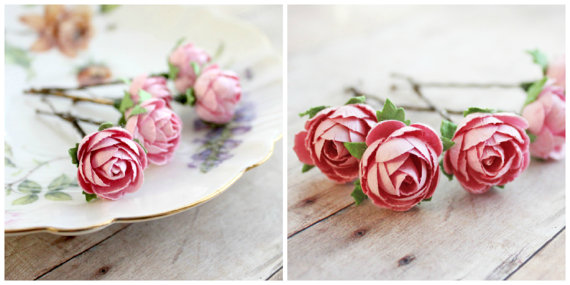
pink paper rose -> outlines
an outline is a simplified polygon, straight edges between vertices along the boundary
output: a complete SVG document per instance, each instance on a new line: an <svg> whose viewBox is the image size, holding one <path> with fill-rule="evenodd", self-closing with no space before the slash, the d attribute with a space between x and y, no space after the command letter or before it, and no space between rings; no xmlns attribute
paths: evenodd
<svg viewBox="0 0 570 285"><path fill-rule="evenodd" d="M147 155L150 162L157 165L164 165L171 159L179 143L182 127L182 122L176 113L165 106L164 101L157 99L151 99L143 102L140 106L147 110L145 113L131 116L132 110L127 111L125 115L128 119L125 128L132 134L134 138L139 140L144 146L148 152Z"/></svg>
<svg viewBox="0 0 570 285"><path fill-rule="evenodd" d="M522 116L528 121L530 133L536 136L535 141L530 144L530 153L534 156L545 159L560 159L564 157L565 153L565 98L563 88L556 86L546 86L539 95L537 100L525 106L522 112Z"/></svg>
<svg viewBox="0 0 570 285"><path fill-rule="evenodd" d="M132 135L127 131L118 127L114 127L93 133L83 138L77 149L78 169L77 179L80 185L87 194L96 194L98 197L111 200L116 200L120 198L125 194L135 192L142 186L144 178L143 170L147 167L147 157L142 147L134 141Z"/></svg>
<svg viewBox="0 0 570 285"><path fill-rule="evenodd" d="M167 82L166 78L160 76L152 77L147 77L145 74L135 77L131 83L129 90L132 99L135 103L139 101L139 92L141 89L146 91L151 94L153 98L157 98L162 100L165 102L166 106L170 108L170 102L172 99L172 95L170 91L167 86Z"/></svg>
<svg viewBox="0 0 570 285"><path fill-rule="evenodd" d="M397 211L407 211L425 199L431 198L438 184L439 172L438 158L443 149L441 142L434 130L424 124L413 124L409 126L400 121L392 120L387 120L381 122L371 130L366 139L367 148L362 157L360 164L360 178L362 190L372 201L377 206Z"/></svg>
<svg viewBox="0 0 570 285"><path fill-rule="evenodd" d="M241 97L241 92L240 79L234 72L221 70L216 64L205 68L196 81L194 88L196 103L195 107L198 116L204 121L221 124L227 123L232 120L234 115L236 106Z"/></svg>
<svg viewBox="0 0 570 285"><path fill-rule="evenodd" d="M191 64L193 61L201 68L205 66L211 59L209 54L200 48L196 47L192 43L188 43L177 48L169 55L169 62L178 68L178 72L177 77L174 81L176 89L181 93L185 93L187 89L193 87L197 77Z"/></svg>
<svg viewBox="0 0 570 285"><path fill-rule="evenodd" d="M547 71L547 77L555 80L554 85L561 87L565 90L565 56L562 56L549 63Z"/></svg>
<svg viewBox="0 0 570 285"><path fill-rule="evenodd" d="M454 145L444 154L444 171L454 175L462 186L469 192L477 194L485 193L493 186L500 186L512 181L528 167L530 159L529 148L530 139L524 130L529 126L525 119L514 114L506 113L491 114L487 113L474 113L467 116L457 129L453 137Z"/></svg>
<svg viewBox="0 0 570 285"><path fill-rule="evenodd" d="M351 104L338 107L327 108L322 110L306 122L305 126L305 130L296 135L294 149L300 161L304 163L317 166L328 178L339 183L344 183L349 182L358 177L358 169L359 161L349 153L343 143L346 142L363 142L371 128L377 124L377 119L374 110L367 105L361 104Z"/></svg>

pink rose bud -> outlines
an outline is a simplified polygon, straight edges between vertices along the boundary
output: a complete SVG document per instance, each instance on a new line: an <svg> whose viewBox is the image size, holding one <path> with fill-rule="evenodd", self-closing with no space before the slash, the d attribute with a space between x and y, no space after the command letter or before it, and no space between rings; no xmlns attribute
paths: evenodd
<svg viewBox="0 0 570 285"><path fill-rule="evenodd" d="M157 165L164 165L171 159L179 143L182 129L182 122L178 115L164 105L164 101L157 99L151 99L143 102L140 106L147 111L141 114L131 116L132 109L127 111L125 115L128 119L125 128L132 134L134 138L139 140L143 145L147 151L147 156L150 162Z"/></svg>
<svg viewBox="0 0 570 285"><path fill-rule="evenodd" d="M464 188L469 192L477 194L485 193L493 186L500 186L512 181L528 167L530 159L529 148L530 139L524 130L529 126L525 119L514 114L506 113L474 113L467 116L457 129L452 139L455 143L444 155L444 169L446 173L453 174Z"/></svg>
<svg viewBox="0 0 570 285"><path fill-rule="evenodd" d="M438 184L439 172L438 158L443 149L442 144L435 131L426 125L420 124L413 124L409 126L400 121L392 120L382 121L371 130L366 139L367 148L364 153L360 165L360 180L363 193L367 195L375 205L396 211L407 211L425 199L431 198Z"/></svg>
<svg viewBox="0 0 570 285"><path fill-rule="evenodd" d="M135 103L139 103L139 93L141 89L146 91L151 94L152 98L157 98L163 100L170 109L170 102L172 99L172 95L170 91L167 86L167 82L166 78L160 76L154 77L148 77L145 75L140 75L135 77L131 83L129 90L130 95L131 93L131 98Z"/></svg>
<svg viewBox="0 0 570 285"><path fill-rule="evenodd" d="M565 97L563 88L556 86L546 86L535 101L525 106L522 112L522 116L529 122L529 132L537 137L530 145L530 152L533 156L545 159L562 159L565 154Z"/></svg>
<svg viewBox="0 0 570 285"><path fill-rule="evenodd" d="M547 71L547 77L555 80L554 85L561 87L565 90L565 56L562 56L549 63Z"/></svg>
<svg viewBox="0 0 570 285"><path fill-rule="evenodd" d="M294 149L301 162L317 166L328 178L339 183L344 183L349 182L358 177L358 173L359 161L348 152L343 142L363 142L371 128L377 124L377 119L374 110L367 105L361 104L351 104L338 107L327 108L322 110L306 122L304 131L296 135Z"/></svg>
<svg viewBox="0 0 570 285"><path fill-rule="evenodd" d="M142 186L144 178L143 170L147 167L147 157L142 147L134 141L132 135L127 131L118 127L114 127L93 133L83 138L78 147L77 153L78 165L78 172L77 177L80 185L87 194L95 194L100 198L112 200L116 200L120 198L125 194L135 192Z"/></svg>
<svg viewBox="0 0 570 285"><path fill-rule="evenodd" d="M181 93L185 93L187 89L193 87L197 77L192 66L192 62L194 62L201 68L205 66L210 60L210 55L203 50L195 46L191 43L182 45L175 49L169 56L169 62L173 65L178 68L178 72L177 77L174 81L176 89Z"/></svg>
<svg viewBox="0 0 570 285"><path fill-rule="evenodd" d="M236 106L240 99L241 93L240 79L234 72L221 70L216 64L205 68L196 81L194 88L196 103L195 107L198 116L204 121L221 124L227 123L232 120L234 115Z"/></svg>

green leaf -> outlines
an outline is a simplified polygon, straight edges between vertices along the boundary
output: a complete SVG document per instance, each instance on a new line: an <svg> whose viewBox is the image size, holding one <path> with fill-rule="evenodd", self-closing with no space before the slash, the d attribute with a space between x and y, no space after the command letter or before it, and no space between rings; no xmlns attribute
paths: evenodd
<svg viewBox="0 0 570 285"><path fill-rule="evenodd" d="M396 107L389 99L386 99L386 101L383 107L382 111L377 111L377 116L378 122L380 122L386 120L397 120L403 122L407 125L409 125L410 121L405 119L405 111L404 109L400 107Z"/></svg>
<svg viewBox="0 0 570 285"><path fill-rule="evenodd" d="M212 57L212 61L216 61L221 55L223 52L225 48L225 46L224 42L220 42L220 43L217 48L213 56Z"/></svg>
<svg viewBox="0 0 570 285"><path fill-rule="evenodd" d="M350 154L360 160L361 159L363 154L367 148L367 146L365 142L344 142L343 144Z"/></svg>
<svg viewBox="0 0 570 285"><path fill-rule="evenodd" d="M504 189L505 185L495 185L494 187L502 189Z"/></svg>
<svg viewBox="0 0 570 285"><path fill-rule="evenodd" d="M99 126L98 131L100 131L110 128L114 126L114 124L110 122L105 122L103 123Z"/></svg>
<svg viewBox="0 0 570 285"><path fill-rule="evenodd" d="M124 128L126 124L126 120L124 114L119 118L117 125L118 123L118 126L120 126Z"/></svg>
<svg viewBox="0 0 570 285"><path fill-rule="evenodd" d="M132 110L130 114L130 117L145 113L148 111L143 107L139 105L136 105Z"/></svg>
<svg viewBox="0 0 570 285"><path fill-rule="evenodd" d="M452 139L456 131L457 127L457 125L456 124L452 122L447 120L443 120L440 127L441 136L447 138Z"/></svg>
<svg viewBox="0 0 570 285"><path fill-rule="evenodd" d="M195 75L198 76L199 76L201 69L200 71L200 67L199 64L195 62L192 62L190 63Z"/></svg>
<svg viewBox="0 0 570 285"><path fill-rule="evenodd" d="M526 132L529 137L531 143L534 143L536 141L537 137L537 135L532 134L527 128Z"/></svg>
<svg viewBox="0 0 570 285"><path fill-rule="evenodd" d="M177 77L179 70L180 69L168 61L168 67L169 69L168 74L168 78L172 80L175 80Z"/></svg>
<svg viewBox="0 0 570 285"><path fill-rule="evenodd" d="M442 173L451 181L453 178L453 174L450 174L445 171L443 164L443 158L442 158L439 163L441 170Z"/></svg>
<svg viewBox="0 0 570 285"><path fill-rule="evenodd" d="M13 154L11 146L7 143L5 141L5 154L6 156L10 156L10 158Z"/></svg>
<svg viewBox="0 0 570 285"><path fill-rule="evenodd" d="M136 138L134 139L133 140L140 145L146 154L148 154L148 152L144 145L137 139Z"/></svg>
<svg viewBox="0 0 570 285"><path fill-rule="evenodd" d="M326 109L329 106L316 106L318 107L313 107L308 110L304 112L299 114L300 117L302 117L306 115L309 115L309 119L314 117L316 114L322 110Z"/></svg>
<svg viewBox="0 0 570 285"><path fill-rule="evenodd" d="M146 90L140 89L138 94L139 96L139 103L141 103L152 98L152 95L148 92Z"/></svg>
<svg viewBox="0 0 570 285"><path fill-rule="evenodd" d="M539 65L540 66L543 73L544 74L546 74L548 66L548 61L547 57L544 53L537 49L533 49L535 50L528 50L527 53L529 53L532 57L534 63Z"/></svg>
<svg viewBox="0 0 570 285"><path fill-rule="evenodd" d="M134 103L131 98L131 94L128 92L126 90L123 98L120 104L119 109L120 112L123 113L134 105Z"/></svg>
<svg viewBox="0 0 570 285"><path fill-rule="evenodd" d="M44 195L45 198L51 200L55 201L59 201L72 200L72 198L69 194L62 192L49 192Z"/></svg>
<svg viewBox="0 0 570 285"><path fill-rule="evenodd" d="M15 163L13 163L11 159L7 157L5 157L5 166L8 167L14 168L16 167Z"/></svg>
<svg viewBox="0 0 570 285"><path fill-rule="evenodd" d="M22 193L31 194L40 193L42 188L41 185L34 181L33 181L26 179L18 185L18 191Z"/></svg>
<svg viewBox="0 0 570 285"><path fill-rule="evenodd" d="M23 205L32 203L38 200L38 195L34 194L30 194L17 199L12 202L12 205Z"/></svg>
<svg viewBox="0 0 570 285"><path fill-rule="evenodd" d="M32 58L29 54L28 50L16 47L12 45L5 42L5 64L12 64L20 66L26 70L28 77L31 77L34 73L31 67Z"/></svg>
<svg viewBox="0 0 570 285"><path fill-rule="evenodd" d="M72 162L72 164L76 164L74 165L78 166L78 160L77 155L78 147L79 143L76 143L75 147L69 149L68 152L71 158Z"/></svg>
<svg viewBox="0 0 570 285"><path fill-rule="evenodd" d="M84 191L81 193L85 196L85 200L88 202L93 201L91 200L97 199L97 195L95 194L91 194L87 193Z"/></svg>
<svg viewBox="0 0 570 285"><path fill-rule="evenodd" d="M452 147L455 143L455 142L450 139L446 137L441 137L443 147L443 151L446 151Z"/></svg>
<svg viewBox="0 0 570 285"><path fill-rule="evenodd" d="M450 148L456 143L452 141L453 137L457 128L457 125L452 122L447 120L443 120L440 127L441 137L442 142L443 146L443 151L447 151Z"/></svg>
<svg viewBox="0 0 570 285"><path fill-rule="evenodd" d="M5 195L7 196L11 194L12 192L12 187L9 185L5 185Z"/></svg>
<svg viewBox="0 0 570 285"><path fill-rule="evenodd" d="M302 173L304 173L310 170L315 167L314 165L304 164L302 169Z"/></svg>
<svg viewBox="0 0 570 285"><path fill-rule="evenodd" d="M497 110L487 108L471 107L468 108L468 109L463 112L464 117L465 117L470 114L475 113L493 113Z"/></svg>
<svg viewBox="0 0 570 285"><path fill-rule="evenodd" d="M172 50L173 51L177 49L185 40L185 37L182 37L178 39L175 44Z"/></svg>
<svg viewBox="0 0 570 285"><path fill-rule="evenodd" d="M194 93L194 89L192 88L188 88L186 91L185 95L186 97L186 103L191 106L194 106L196 102L196 98Z"/></svg>
<svg viewBox="0 0 570 285"><path fill-rule="evenodd" d="M354 183L355 186L353 191L350 195L354 198L356 205L363 203L361 202L368 198L363 192L361 187L360 180L356 180Z"/></svg>
<svg viewBox="0 0 570 285"><path fill-rule="evenodd" d="M521 89L523 89L526 93L530 87L535 82L530 81L532 82L523 82L519 84L521 85L519 85Z"/></svg>
<svg viewBox="0 0 570 285"><path fill-rule="evenodd" d="M424 201L427 202L431 201L433 197L433 196L422 200L423 203Z"/></svg>
<svg viewBox="0 0 570 285"><path fill-rule="evenodd" d="M527 91L527 96L526 98L523 106L525 106L535 101L538 97L538 96L541 92L548 78L547 77L543 77L542 79L536 81L531 85Z"/></svg>
<svg viewBox="0 0 570 285"><path fill-rule="evenodd" d="M131 85L131 80L129 78L123 77L125 78L120 78L121 81L127 85Z"/></svg>
<svg viewBox="0 0 570 285"><path fill-rule="evenodd" d="M58 191L64 189L70 186L73 181L65 174L62 174L51 181L47 188L49 192Z"/></svg>
<svg viewBox="0 0 570 285"><path fill-rule="evenodd" d="M362 96L358 96L350 98L345 104L345 105L354 104L360 104L365 102L366 101L366 97L364 95Z"/></svg>
<svg viewBox="0 0 570 285"><path fill-rule="evenodd" d="M114 10L120 6L121 5L112 5L106 4L108 5L100 5L100 11L102 14L106 14Z"/></svg>

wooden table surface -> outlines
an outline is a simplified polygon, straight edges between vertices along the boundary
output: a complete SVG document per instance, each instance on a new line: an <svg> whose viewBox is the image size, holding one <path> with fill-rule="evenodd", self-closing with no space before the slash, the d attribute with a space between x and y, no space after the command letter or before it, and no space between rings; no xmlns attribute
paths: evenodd
<svg viewBox="0 0 570 285"><path fill-rule="evenodd" d="M282 175L283 163L283 142L279 141L271 158L265 163L245 173L243 177L221 195L205 204L173 216L158 220L131 224L116 224L92 234L66 237L44 233L5 238L5 280L38 279L164 279L282 279L283 241L282 215L283 211ZM281 51L281 6L266 7L240 6L236 7L216 7L220 12L231 14L254 24L267 34L277 50Z"/></svg>
<svg viewBox="0 0 570 285"><path fill-rule="evenodd" d="M463 190L456 180L448 181L443 175L431 202L426 202L407 212L394 212L375 207L369 200L356 207L350 194L353 188L352 184L340 185L328 180L316 168L301 175L301 164L292 150L294 135L303 128L304 120L296 115L315 105L342 105L350 96L343 91L348 86L355 86L368 93L390 98L397 104L426 106L414 93L405 81L389 77L392 72L404 73L424 82L498 82L513 83L541 78L540 71L524 51L538 47L550 55L562 54L564 50L564 7L500 6L485 7L469 6L393 6L359 7L289 6L288 13L288 167L288 279L565 279L565 161L532 161L525 173L504 188L481 195L472 195ZM444 88L423 88L424 95L441 108L462 109L473 105L519 111L526 95L519 89L482 88L478 89ZM414 122L420 121L430 125L439 132L441 118L434 113L408 111L407 116ZM380 105L370 100L371 105L378 109ZM456 122L462 117L454 116Z"/></svg>

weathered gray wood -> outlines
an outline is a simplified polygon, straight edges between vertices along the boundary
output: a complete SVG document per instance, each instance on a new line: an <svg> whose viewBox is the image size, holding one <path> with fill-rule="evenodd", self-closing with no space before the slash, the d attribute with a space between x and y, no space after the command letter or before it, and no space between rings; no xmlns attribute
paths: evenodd
<svg viewBox="0 0 570 285"><path fill-rule="evenodd" d="M531 259L512 275L507 279L512 280L531 280L535 279L544 280L564 280L565 278L565 230L564 230L552 240Z"/></svg>
<svg viewBox="0 0 570 285"><path fill-rule="evenodd" d="M110 239L87 251L45 275L42 279L177 279L267 279L282 266L282 141L275 145L275 152L266 163L248 172L220 196L203 205L171 217L159 220L133 224Z"/></svg>
<svg viewBox="0 0 570 285"><path fill-rule="evenodd" d="M555 179L548 188L543 187L544 181L535 178L548 176L563 177L564 172L557 171L564 162L554 163L532 163L528 173L502 190L494 190L483 195L470 195L455 182L442 181L432 201L424 203L410 211L401 213L377 208L368 201L359 206L352 206L297 234L288 243L289 279L504 279L564 226L564 190L563 179Z"/></svg>
<svg viewBox="0 0 570 285"><path fill-rule="evenodd" d="M130 224L116 224L92 234L77 236L61 236L45 233L34 234L22 236L8 237L5 238L5 280L28 280L37 278L70 259L122 230Z"/></svg>
<svg viewBox="0 0 570 285"><path fill-rule="evenodd" d="M389 76L394 72L408 74L420 81L455 82L496 82L513 83L540 78L540 70L532 64L525 50L538 47L552 56L564 53L564 8L560 6L380 6L374 7L352 6L293 6L288 9L289 54L288 61L288 231L288 279L505 279L565 226L564 162L533 162L527 171L503 190L495 190L483 195L471 195L461 189L456 181L449 182L443 177L432 201L405 213L397 213L376 208L369 201L358 207L351 204L351 185L337 185L328 181L316 168L305 174L300 173L301 165L292 151L294 135L302 129L306 118L300 119L297 114L313 106L342 104L349 98L342 90L351 85L401 104L425 106L414 94L406 82ZM423 93L441 108L464 109L471 105L517 111L523 103L525 94L519 89L485 88L481 89L425 88ZM407 112L407 116L414 122L420 121L438 130L441 118L433 113ZM565 266L559 262L551 265L562 271ZM531 273L530 278L540 278L541 272ZM533 21L528 21L528 15L533 15Z"/></svg>

